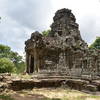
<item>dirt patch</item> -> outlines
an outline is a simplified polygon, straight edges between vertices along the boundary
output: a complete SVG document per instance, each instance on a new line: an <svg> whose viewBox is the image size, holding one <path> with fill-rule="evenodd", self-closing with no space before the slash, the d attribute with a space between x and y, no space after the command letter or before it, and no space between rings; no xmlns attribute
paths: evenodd
<svg viewBox="0 0 100 100"><path fill-rule="evenodd" d="M35 94L29 95L25 95L15 94L10 97L14 98L16 100L47 100L49 98L44 97L46 96Z"/></svg>
<svg viewBox="0 0 100 100"><path fill-rule="evenodd" d="M28 90L23 90L19 91L7 90L6 91L1 93L0 95L7 95L11 97L9 98L13 98L15 100L87 100L91 98L95 100L100 100L100 96L99 94L97 95L89 94L79 91L70 89L56 88L40 88L42 89L34 88L36 89ZM1 99L4 100L13 100L11 99Z"/></svg>

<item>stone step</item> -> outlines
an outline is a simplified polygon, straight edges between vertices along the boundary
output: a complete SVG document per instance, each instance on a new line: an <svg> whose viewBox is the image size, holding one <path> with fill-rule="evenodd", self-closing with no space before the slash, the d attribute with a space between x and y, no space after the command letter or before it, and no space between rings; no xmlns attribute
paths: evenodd
<svg viewBox="0 0 100 100"><path fill-rule="evenodd" d="M53 88L57 87L66 86L72 88L72 89L85 90L94 91L92 92L96 91L100 91L100 81L99 79L97 83L97 81L93 82L92 81L92 85L90 81L83 80L79 79L46 79L32 80L34 79L26 80L22 80L16 79L18 80L15 79L13 80L12 81L9 86L11 86L9 88L16 91L19 90L17 91L24 89L32 89L36 87L37 88Z"/></svg>
<svg viewBox="0 0 100 100"><path fill-rule="evenodd" d="M39 76L34 76L31 78L35 79L33 78L42 79L63 79L72 78L69 76L47 76L43 75L41 76L37 75Z"/></svg>

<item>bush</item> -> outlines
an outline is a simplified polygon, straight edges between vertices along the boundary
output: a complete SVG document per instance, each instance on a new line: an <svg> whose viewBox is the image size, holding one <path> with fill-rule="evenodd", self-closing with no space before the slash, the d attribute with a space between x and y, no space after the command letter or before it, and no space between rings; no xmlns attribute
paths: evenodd
<svg viewBox="0 0 100 100"><path fill-rule="evenodd" d="M17 64L16 71L17 74L22 73L26 72L25 71L25 67L26 68L25 62L20 62L22 63Z"/></svg>
<svg viewBox="0 0 100 100"><path fill-rule="evenodd" d="M14 64L10 59L6 58L0 58L0 73L8 73L6 72L10 73L15 71L15 67Z"/></svg>

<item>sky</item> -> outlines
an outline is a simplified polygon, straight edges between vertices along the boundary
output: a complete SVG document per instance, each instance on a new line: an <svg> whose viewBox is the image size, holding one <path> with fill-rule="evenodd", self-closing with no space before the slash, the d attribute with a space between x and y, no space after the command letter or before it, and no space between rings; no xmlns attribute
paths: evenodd
<svg viewBox="0 0 100 100"><path fill-rule="evenodd" d="M24 50L24 46L25 48L24 42L28 39L30 38L32 32L37 31L41 32L50 28L50 24L51 25L53 21L53 17L55 13L58 9L66 8L71 9L75 16L76 16L77 22L79 24L79 28L82 38L90 45L95 40L97 36L100 36L100 0L0 0L0 15L1 19L0 24L0 44L2 44L7 45L11 47L13 51L19 52L22 56L25 51Z"/></svg>

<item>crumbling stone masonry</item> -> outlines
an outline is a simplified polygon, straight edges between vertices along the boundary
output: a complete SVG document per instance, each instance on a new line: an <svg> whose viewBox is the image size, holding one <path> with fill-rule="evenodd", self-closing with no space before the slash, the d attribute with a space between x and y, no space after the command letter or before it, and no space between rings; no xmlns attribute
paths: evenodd
<svg viewBox="0 0 100 100"><path fill-rule="evenodd" d="M51 26L51 30L48 36L43 36L41 33L37 32L37 31L31 34L31 38L26 41L25 44L26 57L27 69L26 68L27 73L40 72L53 72L62 74L67 75L77 76L86 75L99 75L100 73L100 51L98 50L90 50L88 47L87 43L83 40L82 40L79 29L79 25L76 23L76 19L71 10L67 9L63 8L65 9L58 10L55 14L54 18L53 19L54 21Z"/></svg>

